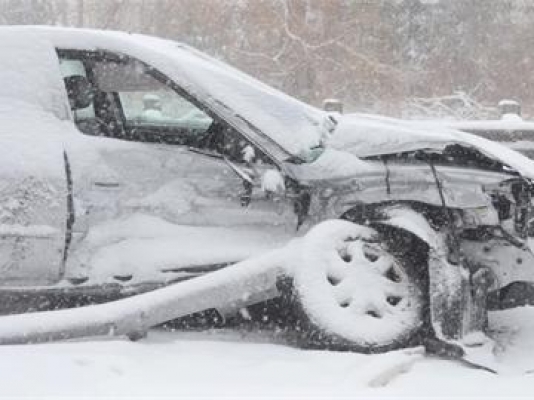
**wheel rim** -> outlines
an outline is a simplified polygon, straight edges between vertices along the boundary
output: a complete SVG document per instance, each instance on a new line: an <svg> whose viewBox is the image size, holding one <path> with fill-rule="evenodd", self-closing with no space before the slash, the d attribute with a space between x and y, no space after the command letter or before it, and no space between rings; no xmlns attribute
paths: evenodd
<svg viewBox="0 0 534 400"><path fill-rule="evenodd" d="M312 322L330 333L364 346L382 346L401 339L413 332L421 323L420 318L422 303L421 291L399 260L392 256L380 242L376 231L344 221L328 221L314 228L304 240L301 263L294 273L296 290L298 290L301 303Z"/></svg>

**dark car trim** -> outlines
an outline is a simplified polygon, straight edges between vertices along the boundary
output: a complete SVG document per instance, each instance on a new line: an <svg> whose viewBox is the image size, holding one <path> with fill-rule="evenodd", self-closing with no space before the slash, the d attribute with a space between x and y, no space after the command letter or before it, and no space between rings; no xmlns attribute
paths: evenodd
<svg viewBox="0 0 534 400"><path fill-rule="evenodd" d="M61 263L59 280L63 279L65 274L66 263L68 255L68 251L72 240L72 232L76 217L75 216L74 204L73 195L73 186L72 173L70 164L68 156L66 151L63 152L64 159L64 163L65 173L67 188L67 216L66 220L65 241L62 264Z"/></svg>

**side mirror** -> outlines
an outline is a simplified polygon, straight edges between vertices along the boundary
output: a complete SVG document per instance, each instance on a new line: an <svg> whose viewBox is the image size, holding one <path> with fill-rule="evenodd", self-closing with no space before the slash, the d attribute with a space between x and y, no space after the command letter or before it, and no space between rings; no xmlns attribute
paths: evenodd
<svg viewBox="0 0 534 400"><path fill-rule="evenodd" d="M227 164L243 181L244 191L241 195L241 204L244 206L248 206L251 200L254 187L260 187L262 192L268 197L278 194L284 194L286 189L283 175L276 169L269 169L265 171L259 176L258 172L248 168L244 168L233 163L224 156L224 160Z"/></svg>
<svg viewBox="0 0 534 400"><path fill-rule="evenodd" d="M77 110L85 108L91 105L94 97L94 90L89 82L86 77L79 75L75 75L64 78L64 81L69 101L70 106L72 110Z"/></svg>
<svg viewBox="0 0 534 400"><path fill-rule="evenodd" d="M284 177L281 172L277 169L268 169L262 174L261 179L261 187L264 192L268 194L280 194L285 193L286 189Z"/></svg>

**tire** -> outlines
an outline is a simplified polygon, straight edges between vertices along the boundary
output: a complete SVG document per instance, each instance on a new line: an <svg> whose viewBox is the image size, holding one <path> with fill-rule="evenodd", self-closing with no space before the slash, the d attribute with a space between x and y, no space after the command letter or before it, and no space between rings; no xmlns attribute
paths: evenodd
<svg viewBox="0 0 534 400"><path fill-rule="evenodd" d="M302 347L371 353L388 351L413 344L424 326L427 298L421 265L411 265L421 257L401 257L393 255L384 236L373 229L342 220L331 220L317 225L303 238L302 251L293 270L291 299L298 319L298 345Z"/></svg>

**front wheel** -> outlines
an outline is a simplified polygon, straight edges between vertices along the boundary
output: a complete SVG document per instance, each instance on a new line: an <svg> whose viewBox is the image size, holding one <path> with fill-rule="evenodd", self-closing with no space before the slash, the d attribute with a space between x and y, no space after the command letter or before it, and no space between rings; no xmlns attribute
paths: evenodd
<svg viewBox="0 0 534 400"><path fill-rule="evenodd" d="M386 351L407 345L423 327L425 299L421 266L412 265L419 257L401 257L389 249L395 246L375 230L346 221L334 220L324 222L313 228L303 240L301 253L293 270L293 300L298 316L299 344L305 347L368 352Z"/></svg>

